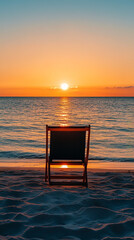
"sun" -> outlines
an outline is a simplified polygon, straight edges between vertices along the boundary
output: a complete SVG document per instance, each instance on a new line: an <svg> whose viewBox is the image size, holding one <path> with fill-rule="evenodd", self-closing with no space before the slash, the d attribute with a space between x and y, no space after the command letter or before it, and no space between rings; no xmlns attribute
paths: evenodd
<svg viewBox="0 0 134 240"><path fill-rule="evenodd" d="M65 91L66 90L68 90L69 86L67 83L62 83L60 86L61 89Z"/></svg>

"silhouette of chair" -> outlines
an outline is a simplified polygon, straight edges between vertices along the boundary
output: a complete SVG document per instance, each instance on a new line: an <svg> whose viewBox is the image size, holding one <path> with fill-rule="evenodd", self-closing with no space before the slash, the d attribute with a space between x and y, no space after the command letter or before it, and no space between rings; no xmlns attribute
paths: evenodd
<svg viewBox="0 0 134 240"><path fill-rule="evenodd" d="M69 184L82 184L86 186L87 186L88 183L87 178L87 167L89 151L90 133L90 125L88 126L83 126L77 127L69 126L65 127L51 126L46 125L46 160L45 177L45 181L48 181L49 184L68 184L68 182L52 182L52 179L80 179L84 180L82 182L78 181L73 182L69 182ZM51 165L64 165L62 164L75 165L81 165L84 167L82 176L66 175L55 175L51 176ZM48 154L48 147L50 144L50 150ZM50 134L50 139L49 137Z"/></svg>

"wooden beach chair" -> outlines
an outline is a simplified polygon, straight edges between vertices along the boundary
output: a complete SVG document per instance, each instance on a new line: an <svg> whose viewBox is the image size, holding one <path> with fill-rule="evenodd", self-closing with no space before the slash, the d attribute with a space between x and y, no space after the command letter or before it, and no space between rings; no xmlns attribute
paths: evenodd
<svg viewBox="0 0 134 240"><path fill-rule="evenodd" d="M69 182L69 184L82 184L86 186L87 186L88 183L87 178L87 167L89 151L90 133L90 125L88 126L82 126L78 127L70 126L64 127L54 126L50 126L46 125L46 160L45 177L45 181L48 181L49 184L63 184L66 182L52 182L52 179L82 179L82 181ZM83 174L82 176L66 175L55 175L51 176L51 165L82 165L83 167ZM49 150L49 154L48 151L48 146L50 146Z"/></svg>

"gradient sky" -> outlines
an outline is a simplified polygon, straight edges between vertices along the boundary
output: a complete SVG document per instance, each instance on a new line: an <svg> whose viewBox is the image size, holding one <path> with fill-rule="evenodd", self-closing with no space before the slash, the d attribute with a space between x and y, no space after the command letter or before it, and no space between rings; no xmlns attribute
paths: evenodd
<svg viewBox="0 0 134 240"><path fill-rule="evenodd" d="M62 95L61 90L56 90L62 82L67 82L71 88L66 94L71 95L86 96L90 95L97 96L105 95L126 96L134 96L134 4L134 0L18 0L5 0L0 2L0 96L13 95L38 95L47 96L51 95L55 96Z"/></svg>

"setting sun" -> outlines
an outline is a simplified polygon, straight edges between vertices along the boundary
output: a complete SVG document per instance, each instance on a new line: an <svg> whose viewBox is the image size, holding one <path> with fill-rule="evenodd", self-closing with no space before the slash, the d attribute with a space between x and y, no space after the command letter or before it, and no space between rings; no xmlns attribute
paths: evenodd
<svg viewBox="0 0 134 240"><path fill-rule="evenodd" d="M65 91L66 90L68 90L69 86L67 83L62 83L60 87L61 87L61 89Z"/></svg>

